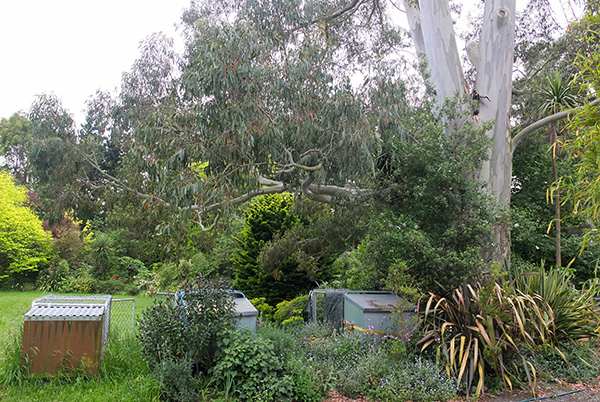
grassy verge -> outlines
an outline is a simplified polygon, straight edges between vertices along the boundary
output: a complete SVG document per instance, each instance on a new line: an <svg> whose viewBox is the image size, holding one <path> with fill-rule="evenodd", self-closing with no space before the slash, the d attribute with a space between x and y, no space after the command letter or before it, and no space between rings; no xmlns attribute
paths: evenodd
<svg viewBox="0 0 600 402"><path fill-rule="evenodd" d="M76 401L80 402L97 401L158 401L160 393L159 384L151 375L144 361L142 360L138 342L133 339L110 343L103 360L99 375L95 377L76 375L69 377L46 379L24 378L20 370L20 344L24 318L24 314L30 309L32 300L47 293L33 292L0 292L0 401ZM153 299L142 296L135 296L136 306L136 317L145 308L153 303ZM114 298L132 298L126 295L113 295Z"/></svg>

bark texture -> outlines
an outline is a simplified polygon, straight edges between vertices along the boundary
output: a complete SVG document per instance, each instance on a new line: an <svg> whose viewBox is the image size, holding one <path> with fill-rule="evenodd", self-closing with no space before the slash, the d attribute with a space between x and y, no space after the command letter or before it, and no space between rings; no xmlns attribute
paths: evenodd
<svg viewBox="0 0 600 402"><path fill-rule="evenodd" d="M483 164L476 178L485 182L499 205L507 209L510 202L512 170L512 148L510 130L510 119L516 4L516 0L485 0L484 21L480 38L475 91L480 95L479 106L479 121L495 121L494 127L487 133L493 142L490 159ZM447 0L420 0L416 3L404 0L411 33L417 52L422 46L436 91L438 102L443 103L445 99L454 97L458 93L471 93L465 84L448 2ZM494 243L490 249L490 257L500 262L508 262L509 252L509 236L507 223L496 227Z"/></svg>

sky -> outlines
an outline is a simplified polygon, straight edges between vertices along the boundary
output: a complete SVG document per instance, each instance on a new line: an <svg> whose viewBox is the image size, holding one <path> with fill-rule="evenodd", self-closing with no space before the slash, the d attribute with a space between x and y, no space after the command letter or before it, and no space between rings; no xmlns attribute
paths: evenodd
<svg viewBox="0 0 600 402"><path fill-rule="evenodd" d="M19 111L26 112L39 94L50 93L60 97L64 107L73 114L78 125L83 123L85 103L98 89L115 93L120 86L122 73L128 71L139 55L139 43L152 33L163 32L181 42L181 37L174 26L179 22L182 11L189 5L189 0L0 0L0 118L7 118ZM569 0L551 0L555 5L557 17L565 16L561 4ZM518 5L526 4L525 0L517 0ZM468 3L474 0L466 0L462 3Z"/></svg>
<svg viewBox="0 0 600 402"><path fill-rule="evenodd" d="M28 110L37 95L44 93L53 93L61 99L64 107L75 115L77 123L82 123L85 102L99 89L113 91L120 86L122 72L128 71L139 55L139 43L154 32L163 32L172 38L181 38L175 28L183 11L189 4L189 0L0 0L0 118L7 118L16 112Z"/></svg>

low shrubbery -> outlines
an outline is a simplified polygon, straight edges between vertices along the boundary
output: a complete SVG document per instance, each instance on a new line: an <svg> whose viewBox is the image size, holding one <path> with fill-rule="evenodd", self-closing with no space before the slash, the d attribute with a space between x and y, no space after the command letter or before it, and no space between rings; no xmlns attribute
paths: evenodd
<svg viewBox="0 0 600 402"><path fill-rule="evenodd" d="M136 341L130 340L125 349L118 343L111 343L100 371L99 380L131 387L133 395L147 395L147 399L169 401L190 401L207 400L225 402L266 401L286 401L321 402L331 389L350 397L365 396L369 401L392 402L408 400L424 402L452 400L459 394L479 395L504 388L529 387L534 392L537 380L597 381L600 361L596 347L598 318L594 311L593 296L597 289L591 284L582 291L572 287L570 274L564 270L542 269L536 272L513 271L510 275L497 275L487 282L466 284L443 297L432 294L420 302L420 321L404 336L377 336L303 323L306 295L271 307L261 298L253 300L260 313L257 332L234 330L233 301L228 293L229 283L201 278L185 283L173 297L158 302L143 312ZM0 387L10 395L18 388L37 389L39 381L26 378L20 368L19 345L7 349L0 370ZM125 382L122 377L136 376L135 380Z"/></svg>
<svg viewBox="0 0 600 402"><path fill-rule="evenodd" d="M447 371L466 392L479 396L484 389L485 382L488 377L499 379L511 389L515 383L527 382L534 393L540 369L553 371L558 357L563 360L565 367L582 362L586 365L593 367L579 356L569 359L563 350L575 348L576 343L588 339L596 339L598 317L592 296L598 292L594 285L582 290L573 289L568 272L554 269L547 271L542 268L539 272L513 272L512 282L503 282L500 277L485 284L466 284L461 288L454 290L448 298L432 294L422 305L424 335L420 341L423 351L431 350L446 367Z"/></svg>

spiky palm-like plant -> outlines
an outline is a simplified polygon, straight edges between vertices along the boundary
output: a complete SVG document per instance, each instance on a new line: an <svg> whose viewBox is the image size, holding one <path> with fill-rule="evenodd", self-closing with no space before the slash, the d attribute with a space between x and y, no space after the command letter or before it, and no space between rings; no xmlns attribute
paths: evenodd
<svg viewBox="0 0 600 402"><path fill-rule="evenodd" d="M547 74L545 84L539 91L540 97L543 101L538 107L538 111L541 117L553 114L565 109L574 108L577 104L577 97L572 88L572 80L564 80L558 69L554 74ZM549 198L555 205L556 245L556 265L561 267L561 224L560 195L558 187L554 187L553 191L548 191ZM556 161L556 157L560 150L560 146L561 142L558 138L558 129L555 122L550 122L550 137L549 139L554 183L558 183L558 174Z"/></svg>

